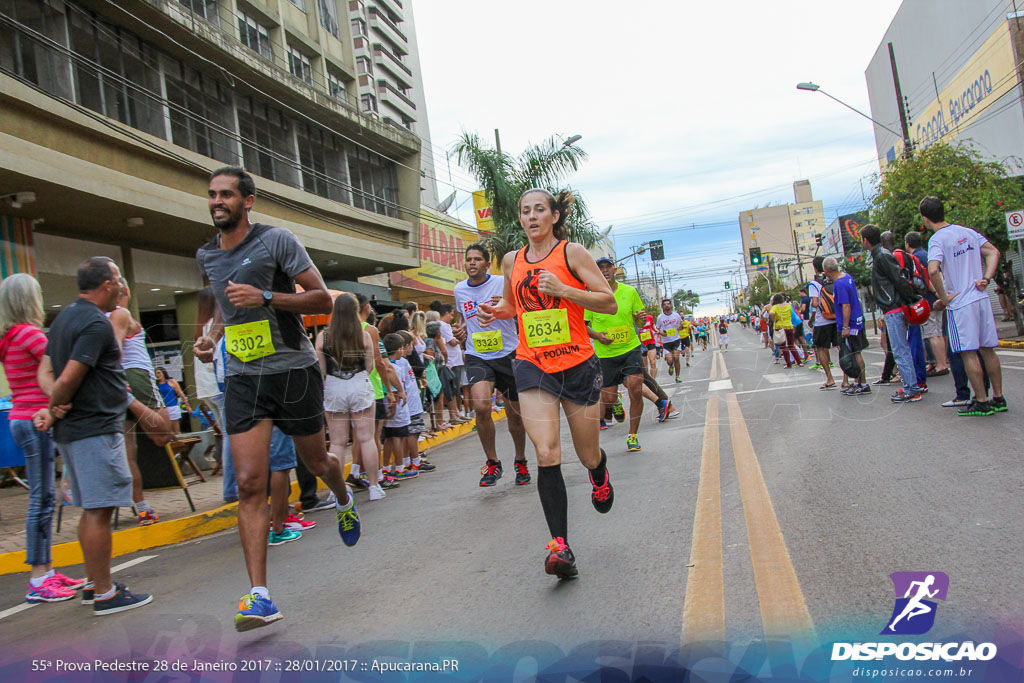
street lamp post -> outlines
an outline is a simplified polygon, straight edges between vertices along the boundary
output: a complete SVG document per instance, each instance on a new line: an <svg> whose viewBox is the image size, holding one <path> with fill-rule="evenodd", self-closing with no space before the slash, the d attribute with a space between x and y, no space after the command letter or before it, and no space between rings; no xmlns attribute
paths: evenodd
<svg viewBox="0 0 1024 683"><path fill-rule="evenodd" d="M819 92L823 94L879 126L903 140L904 146L904 154L908 159L912 154L912 143L908 136L878 121L870 116L826 92L818 85L811 82L801 82L796 85L796 89L813 92Z"/></svg>

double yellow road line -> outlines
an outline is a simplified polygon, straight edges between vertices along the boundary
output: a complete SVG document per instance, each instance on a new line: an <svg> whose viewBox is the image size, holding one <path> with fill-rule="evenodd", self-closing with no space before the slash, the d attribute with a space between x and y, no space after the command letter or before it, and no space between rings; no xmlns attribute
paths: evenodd
<svg viewBox="0 0 1024 683"><path fill-rule="evenodd" d="M744 513L747 536L764 634L769 639L814 637L814 626L768 492L760 465L735 393L728 393L726 399L733 454ZM683 616L682 643L699 642L724 642L726 638L722 526L719 397L714 394L709 397L706 412L702 458ZM728 377L728 370L720 353L716 352L711 377L716 378L720 365L723 377Z"/></svg>

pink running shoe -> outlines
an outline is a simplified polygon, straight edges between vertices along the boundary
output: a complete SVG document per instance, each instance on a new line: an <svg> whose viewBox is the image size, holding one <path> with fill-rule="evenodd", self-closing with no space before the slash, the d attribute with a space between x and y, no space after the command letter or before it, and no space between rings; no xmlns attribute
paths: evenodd
<svg viewBox="0 0 1024 683"><path fill-rule="evenodd" d="M73 599L77 591L66 588L54 577L50 577L44 581L42 585L38 588L34 587L29 583L26 595L26 602L32 603L51 602L59 602Z"/></svg>
<svg viewBox="0 0 1024 683"><path fill-rule="evenodd" d="M52 578L57 580L63 587L74 591L84 587L86 583L86 579L73 579L64 575L59 572L55 572Z"/></svg>
<svg viewBox="0 0 1024 683"><path fill-rule="evenodd" d="M289 514L284 523L284 527L292 530L303 531L317 527L317 522L303 519L293 513Z"/></svg>

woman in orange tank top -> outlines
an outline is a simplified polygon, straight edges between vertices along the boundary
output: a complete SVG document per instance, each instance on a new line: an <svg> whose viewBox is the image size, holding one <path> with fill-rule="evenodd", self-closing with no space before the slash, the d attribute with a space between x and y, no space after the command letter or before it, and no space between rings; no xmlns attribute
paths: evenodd
<svg viewBox="0 0 1024 683"><path fill-rule="evenodd" d="M584 309L613 315L618 308L615 298L594 260L583 246L566 241L565 220L575 198L566 190L556 196L543 189L527 190L520 199L520 223L526 233L527 247L504 256L505 289L503 298L497 305L478 305L478 321L485 326L493 320L516 317L520 336L514 365L521 415L538 457L538 489L552 539L547 545L546 572L564 579L578 575L572 550L567 545L567 495L561 471L560 410L565 413L578 459L589 469L592 485L592 503L599 512L609 512L613 502L613 493L606 467L606 456L600 446L599 420L601 415L599 369L583 318Z"/></svg>

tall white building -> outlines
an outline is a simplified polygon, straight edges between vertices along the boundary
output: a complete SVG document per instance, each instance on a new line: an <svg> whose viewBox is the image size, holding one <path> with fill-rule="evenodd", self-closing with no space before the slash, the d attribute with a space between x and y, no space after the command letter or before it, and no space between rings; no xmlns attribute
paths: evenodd
<svg viewBox="0 0 1024 683"><path fill-rule="evenodd" d="M435 209L438 203L433 156L413 17L412 0L349 0L348 4L357 70L357 85L361 108L365 112L379 117L383 122L409 130L423 140L423 152L421 159L421 203Z"/></svg>
<svg viewBox="0 0 1024 683"><path fill-rule="evenodd" d="M904 0L872 57L865 73L872 117L898 132L900 121L889 50L892 43L908 119L909 134L915 148L922 149L940 140L952 143L964 141L973 145L986 157L1004 162L1015 175L1024 172L1020 159L1024 158L1024 111L1021 84L1024 69L1024 14L1015 12L1024 5L1014 0ZM875 124L876 148L882 168L904 152L901 137Z"/></svg>

